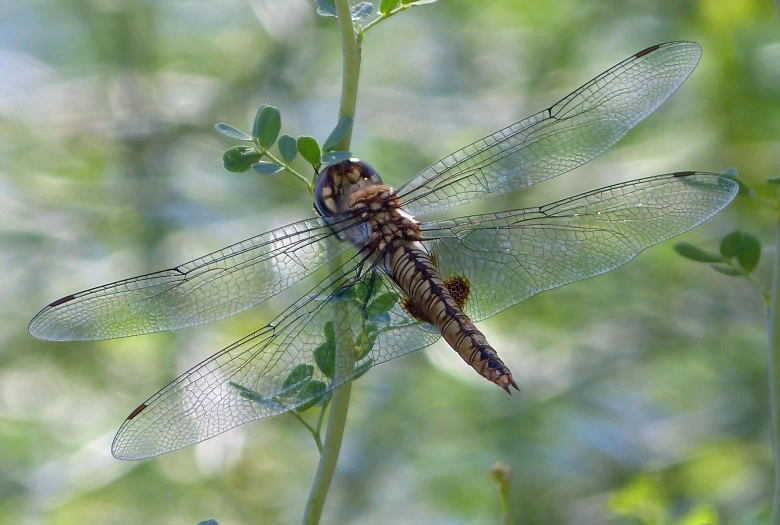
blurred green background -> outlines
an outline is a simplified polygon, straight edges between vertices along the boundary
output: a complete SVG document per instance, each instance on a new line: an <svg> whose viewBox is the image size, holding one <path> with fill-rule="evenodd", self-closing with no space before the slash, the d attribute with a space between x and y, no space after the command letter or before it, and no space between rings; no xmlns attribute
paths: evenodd
<svg viewBox="0 0 780 525"><path fill-rule="evenodd" d="M318 17L309 0L160 1L106 0L36 0L0 6L0 524L193 524L214 517L222 524L294 523L300 520L319 456L309 434L289 415L249 424L194 447L144 462L119 462L109 455L112 436L130 410L186 369L262 324L308 288L304 285L217 325L107 342L58 345L34 340L25 329L41 306L71 292L179 263L288 222L313 215L311 203L301 183L288 176L225 173L220 152L234 144L212 130L221 120L246 130L262 102L281 108L284 132L324 138L336 122L342 57L334 21ZM473 372L443 343L371 370L355 385L343 451L325 512L324 523L498 524L500 509L488 468L497 460L513 468L512 509L516 524L755 524L768 522L773 473L768 421L766 345L763 302L745 281L721 275L677 256L668 241L615 272L535 297L480 325L511 368L522 390L511 398ZM764 179L780 175L780 52L777 15L767 0L441 1L387 21L366 35L353 152L373 165L390 185L398 186L431 162L468 142L542 109L625 57L657 42L684 39L698 41L705 50L699 68L672 99L610 151L576 171L520 193L483 204L482 211L534 205L623 180L678 170L722 171L733 165L761 194L773 196ZM769 247L755 276L767 283L774 235L772 210L740 198L729 209L680 239L715 249L721 236L736 227L753 232Z"/></svg>

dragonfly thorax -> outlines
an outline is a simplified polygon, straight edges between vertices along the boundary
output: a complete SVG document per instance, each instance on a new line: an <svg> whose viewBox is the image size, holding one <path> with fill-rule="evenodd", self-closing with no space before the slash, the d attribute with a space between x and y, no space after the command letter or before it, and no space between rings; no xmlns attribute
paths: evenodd
<svg viewBox="0 0 780 525"><path fill-rule="evenodd" d="M400 208L400 201L392 188L382 183L381 179L371 166L355 158L330 166L321 172L316 183L314 193L316 207L327 222L338 221L335 216L351 215L360 222L338 233L341 239L348 240L361 249L366 246L377 256L384 253L387 248L401 242L420 241L419 223L410 215Z"/></svg>

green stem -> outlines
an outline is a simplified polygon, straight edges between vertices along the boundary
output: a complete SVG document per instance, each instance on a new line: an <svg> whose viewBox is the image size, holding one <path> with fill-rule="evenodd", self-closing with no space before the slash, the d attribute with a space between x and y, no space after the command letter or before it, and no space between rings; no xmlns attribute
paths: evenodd
<svg viewBox="0 0 780 525"><path fill-rule="evenodd" d="M360 29L359 33L361 37L369 30L376 25L381 22L405 10L412 6L402 4L391 11L385 15L381 15Z"/></svg>
<svg viewBox="0 0 780 525"><path fill-rule="evenodd" d="M780 391L780 210L778 210L775 255L770 307L767 318L769 346L769 378L771 418L772 422L771 429L772 449L773 447L775 477L771 521L772 525L780 525Z"/></svg>
<svg viewBox="0 0 780 525"><path fill-rule="evenodd" d="M507 466L498 462L491 467L491 477L498 486L502 512L501 519L501 525L512 525L510 514L509 492L511 480L511 469Z"/></svg>
<svg viewBox="0 0 780 525"><path fill-rule="evenodd" d="M743 269L735 264L730 260L724 262L732 268L742 273L742 277L744 277L748 282L762 297L764 299L767 310L771 308L772 295L767 291L749 274L745 273L744 269Z"/></svg>
<svg viewBox="0 0 780 525"><path fill-rule="evenodd" d="M311 434L314 440L320 454L322 454L322 450L323 448L319 433L319 428L315 428L306 421L297 410L293 410L291 413Z"/></svg>
<svg viewBox="0 0 780 525"><path fill-rule="evenodd" d="M354 125L357 96L357 89L360 69L361 51L354 29L348 0L335 0L337 15L342 46L343 65L342 80L342 90L338 118L339 120L345 116L352 116ZM352 126L335 147L335 151L349 151L352 133Z"/></svg>
<svg viewBox="0 0 780 525"><path fill-rule="evenodd" d="M315 525L319 523L324 505L336 467L344 432L351 388L351 382L347 382L333 391L325 437L318 467L302 521L303 525ZM354 117L356 105L360 63L360 51L352 23L349 0L335 0L343 54L343 77L339 119L347 115ZM334 381L339 379L338 373L350 373L350 364L355 364L349 357L355 350L344 345L343 335L349 327L340 328L345 319L334 319L336 326L336 360L339 364ZM350 129L336 147L337 150L348 151L350 146L352 130ZM341 267L342 257L334 257L328 264L331 276ZM339 310L338 306L333 310L338 318Z"/></svg>
<svg viewBox="0 0 780 525"><path fill-rule="evenodd" d="M299 173L286 163L282 160L277 158L266 149L262 149L261 151L263 155L267 156L269 158L274 162L284 167L287 172L298 178L305 184L310 195L313 197L313 183L309 181L306 177Z"/></svg>

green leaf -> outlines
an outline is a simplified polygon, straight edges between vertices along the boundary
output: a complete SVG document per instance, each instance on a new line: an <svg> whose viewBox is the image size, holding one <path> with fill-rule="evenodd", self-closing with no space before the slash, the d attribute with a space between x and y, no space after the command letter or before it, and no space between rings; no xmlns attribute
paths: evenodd
<svg viewBox="0 0 780 525"><path fill-rule="evenodd" d="M246 172L262 157L261 153L248 146L234 146L225 151L222 158L223 166L227 171L234 172Z"/></svg>
<svg viewBox="0 0 780 525"><path fill-rule="evenodd" d="M328 152L334 149L339 142L345 137L352 127L353 118L348 115L341 118L328 137L323 144L322 148L324 152Z"/></svg>
<svg viewBox="0 0 780 525"><path fill-rule="evenodd" d="M737 269L729 266L715 265L711 265L712 269L720 273L730 276L741 276L745 273Z"/></svg>
<svg viewBox="0 0 780 525"><path fill-rule="evenodd" d="M281 127L281 117L278 109L269 105L263 105L258 111L255 118L253 129L253 136L257 139L258 143L262 148L267 149L271 147L275 142L279 134Z"/></svg>
<svg viewBox="0 0 780 525"><path fill-rule="evenodd" d="M335 352L336 348L335 333L335 326L333 321L329 321L324 324L323 332L326 340L314 350L314 357L316 365L324 375L332 380L335 372Z"/></svg>
<svg viewBox="0 0 780 525"><path fill-rule="evenodd" d="M348 159L351 157L351 152L347 151L334 151L323 154L321 158L322 164L329 165L338 164L338 163Z"/></svg>
<svg viewBox="0 0 780 525"><path fill-rule="evenodd" d="M373 9L373 5L369 2L361 2L351 7L351 17L353 21L357 21L362 19L368 16L372 13Z"/></svg>
<svg viewBox="0 0 780 525"><path fill-rule="evenodd" d="M353 377L353 381L356 380L368 371L368 370L373 364L373 360L369 358L355 368L355 374Z"/></svg>
<svg viewBox="0 0 780 525"><path fill-rule="evenodd" d="M359 361L365 357L372 349L375 342L378 336L378 329L375 323L366 323L363 328L363 330L358 336L356 340L355 351L355 359Z"/></svg>
<svg viewBox="0 0 780 525"><path fill-rule="evenodd" d="M328 321L324 326L324 330L323 332L327 341L335 344L335 326L333 321Z"/></svg>
<svg viewBox="0 0 780 525"><path fill-rule="evenodd" d="M216 131L228 137L239 140L244 141L251 141L253 140L251 136L225 123L219 123L215 125Z"/></svg>
<svg viewBox="0 0 780 525"><path fill-rule="evenodd" d="M333 379L335 372L335 342L326 340L315 349L313 354L316 365L323 374L330 379Z"/></svg>
<svg viewBox="0 0 780 525"><path fill-rule="evenodd" d="M381 0L379 6L379 10L380 14L384 16L391 12L400 2L400 0Z"/></svg>
<svg viewBox="0 0 780 525"><path fill-rule="evenodd" d="M402 4L404 5L411 6L419 6L428 4L432 4L438 0L402 0Z"/></svg>
<svg viewBox="0 0 780 525"><path fill-rule="evenodd" d="M743 233L742 243L737 258L741 267L749 274L755 269L759 261L761 254L761 244L757 237L749 233Z"/></svg>
<svg viewBox="0 0 780 525"><path fill-rule="evenodd" d="M334 0L316 0L316 5L318 6L317 13L322 16L329 17L334 17L337 15Z"/></svg>
<svg viewBox="0 0 780 525"><path fill-rule="evenodd" d="M367 316L371 317L385 312L389 312L398 301L398 296L391 292L385 292L375 299L368 308Z"/></svg>
<svg viewBox="0 0 780 525"><path fill-rule="evenodd" d="M208 519L210 520L203 521L198 523L198 525L218 525L218 523L217 521L213 519Z"/></svg>
<svg viewBox="0 0 780 525"><path fill-rule="evenodd" d="M262 174L274 174L279 172L285 169L283 166L275 162L260 161L251 165L252 169Z"/></svg>
<svg viewBox="0 0 780 525"><path fill-rule="evenodd" d="M704 251L695 246L688 243L681 242L675 244L674 248L677 253L683 257L697 262L708 263L723 262L723 257Z"/></svg>
<svg viewBox="0 0 780 525"><path fill-rule="evenodd" d="M301 390L297 393L296 398L298 400L308 399L310 400L295 409L299 412L303 412L314 406L321 401L323 395L327 387L322 381L314 380L306 383Z"/></svg>
<svg viewBox="0 0 780 525"><path fill-rule="evenodd" d="M780 185L780 177L772 177L767 179L767 183L771 184Z"/></svg>
<svg viewBox="0 0 780 525"><path fill-rule="evenodd" d="M338 302L345 301L358 300L361 304L365 304L369 294L369 288L364 282L358 282L342 292L336 293L331 300Z"/></svg>
<svg viewBox="0 0 780 525"><path fill-rule="evenodd" d="M299 136L297 140L297 148L302 157L313 166L316 168L321 164L321 153L319 145L313 137L307 136Z"/></svg>
<svg viewBox="0 0 780 525"><path fill-rule="evenodd" d="M278 411L283 411L287 409L285 405L276 400L272 397L263 395L235 382L232 381L228 383L239 392L239 395L245 399L261 404L271 410Z"/></svg>
<svg viewBox="0 0 780 525"><path fill-rule="evenodd" d="M297 155L297 144L295 138L285 134L284 134L279 137L278 142L278 147L282 158L288 165L294 160Z"/></svg>
<svg viewBox="0 0 780 525"><path fill-rule="evenodd" d="M299 364L290 372L282 385L283 389L287 389L297 387L302 387L304 382L308 382L312 378L314 370L313 366L305 364Z"/></svg>
<svg viewBox="0 0 780 525"><path fill-rule="evenodd" d="M733 231L722 238L720 245L720 252L725 258L729 259L736 256L740 251L743 241L743 233L740 231Z"/></svg>

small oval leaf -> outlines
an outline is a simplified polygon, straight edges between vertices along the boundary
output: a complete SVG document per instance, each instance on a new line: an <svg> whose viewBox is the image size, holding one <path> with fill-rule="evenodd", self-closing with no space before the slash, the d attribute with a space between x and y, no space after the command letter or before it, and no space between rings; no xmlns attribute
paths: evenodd
<svg viewBox="0 0 780 525"><path fill-rule="evenodd" d="M749 274L755 269L759 261L761 254L761 244L757 237L749 233L743 233L742 243L737 258L741 267Z"/></svg>
<svg viewBox="0 0 780 525"><path fill-rule="evenodd" d="M368 371L369 368L374 364L373 359L369 358L355 368L355 374L352 380L354 381L356 380Z"/></svg>
<svg viewBox="0 0 780 525"><path fill-rule="evenodd" d="M322 400L322 396L327 388L327 387L322 381L314 380L305 384L296 397L299 399L304 399L311 398L311 399L296 409L299 413L310 409Z"/></svg>
<svg viewBox="0 0 780 525"><path fill-rule="evenodd" d="M290 164L294 160L297 155L297 146L295 138L285 134L284 134L279 137L277 146L278 146L281 156L285 163Z"/></svg>
<svg viewBox="0 0 780 525"><path fill-rule="evenodd" d="M251 141L253 140L251 136L225 123L219 123L215 125L216 131L226 136L237 140L246 141Z"/></svg>
<svg viewBox="0 0 780 525"><path fill-rule="evenodd" d="M285 389L296 388L298 391L303 385L303 383L308 381L312 378L314 370L313 366L305 364L299 364L289 373L282 386Z"/></svg>
<svg viewBox="0 0 780 525"><path fill-rule="evenodd" d="M329 152L322 155L321 162L324 164L329 165L336 164L350 158L351 156L351 152L346 151L332 151L334 152Z"/></svg>
<svg viewBox="0 0 780 525"><path fill-rule="evenodd" d="M354 118L348 115L341 118L328 137L323 144L322 148L324 152L332 151L351 129Z"/></svg>
<svg viewBox="0 0 780 525"><path fill-rule="evenodd" d="M361 2L351 7L351 17L353 21L357 21L362 19L370 15L373 11L373 5L369 2Z"/></svg>
<svg viewBox="0 0 780 525"><path fill-rule="evenodd" d="M335 325L333 321L328 321L324 326L324 334L327 342L334 343L335 345Z"/></svg>
<svg viewBox="0 0 780 525"><path fill-rule="evenodd" d="M733 231L722 238L720 245L720 253L727 259L734 257L739 253L743 240L743 233L740 231Z"/></svg>
<svg viewBox="0 0 780 525"><path fill-rule="evenodd" d="M369 307L366 315L369 317L390 311L398 301L398 296L391 292L385 292L374 299Z"/></svg>
<svg viewBox="0 0 780 525"><path fill-rule="evenodd" d="M318 167L321 162L321 151L318 143L313 137L307 136L299 136L297 140L297 148L302 157L313 166Z"/></svg>
<svg viewBox="0 0 780 525"><path fill-rule="evenodd" d="M275 162L261 161L255 163L251 165L252 169L262 174L274 174L284 170L284 166L282 166Z"/></svg>
<svg viewBox="0 0 780 525"><path fill-rule="evenodd" d="M279 134L281 127L281 117L278 109L269 105L263 105L258 111L255 118L253 129L253 136L257 139L258 143L262 148L267 149L271 147L275 142Z"/></svg>
<svg viewBox="0 0 780 525"><path fill-rule="evenodd" d="M741 276L745 274L738 269L728 266L715 265L711 265L712 269L716 271L725 275L732 276Z"/></svg>
<svg viewBox="0 0 780 525"><path fill-rule="evenodd" d="M247 146L234 146L225 151L222 158L223 166L227 171L234 172L245 172L251 169L252 165L260 160L262 154Z"/></svg>
<svg viewBox="0 0 780 525"><path fill-rule="evenodd" d="M335 4L333 0L316 0L316 4L318 7L317 11L319 15L327 17L335 17L337 13L336 14L336 9Z"/></svg>
<svg viewBox="0 0 780 525"><path fill-rule="evenodd" d="M358 336L356 340L355 353L355 359L358 361L362 359L371 351L378 336L378 329L376 324L368 323L364 325L363 330Z"/></svg>
<svg viewBox="0 0 780 525"><path fill-rule="evenodd" d="M705 263L710 263L723 262L723 258L717 255L705 251L695 246L688 243L681 242L674 245L674 250L681 256L693 261Z"/></svg>
<svg viewBox="0 0 780 525"><path fill-rule="evenodd" d="M379 6L379 10L380 14L384 16L391 12L400 2L400 0L381 0Z"/></svg>
<svg viewBox="0 0 780 525"><path fill-rule="evenodd" d="M316 364L319 370L329 379L333 379L335 371L335 342L327 340L314 349L313 356Z"/></svg>

